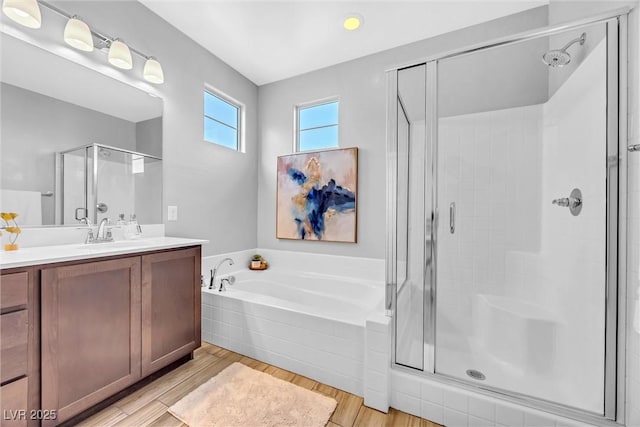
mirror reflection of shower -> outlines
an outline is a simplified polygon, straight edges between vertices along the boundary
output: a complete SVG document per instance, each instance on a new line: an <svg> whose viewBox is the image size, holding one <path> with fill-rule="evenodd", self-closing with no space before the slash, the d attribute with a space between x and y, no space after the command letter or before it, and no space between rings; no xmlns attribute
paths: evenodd
<svg viewBox="0 0 640 427"><path fill-rule="evenodd" d="M162 161L160 157L130 150L95 143L58 153L60 195L59 217L62 225L75 225L84 218L95 224L104 218L108 218L114 222L121 216L128 218L135 215L142 224L158 224L162 222Z"/></svg>
<svg viewBox="0 0 640 427"><path fill-rule="evenodd" d="M581 46L584 45L586 38L586 34L584 31L581 36L568 42L565 46L558 50L551 50L547 52L542 55L542 61L547 65L551 67L562 67L570 63L571 59L571 55L566 50L574 44L579 42Z"/></svg>

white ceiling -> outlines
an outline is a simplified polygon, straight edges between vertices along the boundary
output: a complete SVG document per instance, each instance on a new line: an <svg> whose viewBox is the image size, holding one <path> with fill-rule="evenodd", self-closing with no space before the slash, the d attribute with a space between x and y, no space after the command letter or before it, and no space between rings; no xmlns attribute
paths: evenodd
<svg viewBox="0 0 640 427"><path fill-rule="evenodd" d="M388 49L546 4L549 0L507 0L497 1L475 0L466 1L452 0L375 1L263 0L139 0L147 7L258 85L262 85ZM352 11L364 16L364 25L358 30L350 33L342 28L343 18Z"/></svg>

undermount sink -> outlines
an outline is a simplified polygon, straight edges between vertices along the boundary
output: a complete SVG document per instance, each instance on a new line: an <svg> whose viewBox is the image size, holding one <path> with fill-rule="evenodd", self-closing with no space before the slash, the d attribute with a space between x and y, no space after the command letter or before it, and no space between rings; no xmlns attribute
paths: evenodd
<svg viewBox="0 0 640 427"><path fill-rule="evenodd" d="M36 246L24 247L17 251L0 251L0 268L5 269L40 264L48 264L60 262L80 260L118 255L137 253L201 245L208 242L205 240L153 235L152 236L126 240L122 239L110 242L98 243L81 243L76 240L77 243L70 242ZM76 232L73 237L79 237Z"/></svg>
<svg viewBox="0 0 640 427"><path fill-rule="evenodd" d="M106 242L90 243L86 243L76 246L78 248L83 250L90 249L100 250L100 248L111 248L122 247L122 248L143 246L153 242L153 239L137 239L135 240L125 240Z"/></svg>

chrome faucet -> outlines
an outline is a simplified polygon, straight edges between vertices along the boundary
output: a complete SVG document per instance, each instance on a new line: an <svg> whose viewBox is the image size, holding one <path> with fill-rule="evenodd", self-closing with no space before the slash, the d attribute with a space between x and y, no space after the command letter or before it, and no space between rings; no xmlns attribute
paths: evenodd
<svg viewBox="0 0 640 427"><path fill-rule="evenodd" d="M98 227L96 239L99 240L106 240L105 234L106 232L106 226L109 222L108 218L104 217L100 222Z"/></svg>
<svg viewBox="0 0 640 427"><path fill-rule="evenodd" d="M101 220L95 237L94 237L92 229L89 229L85 243L98 243L109 242L113 241L111 230L107 230L108 223L109 219L105 217ZM85 218L88 224L90 224L89 219Z"/></svg>
<svg viewBox="0 0 640 427"><path fill-rule="evenodd" d="M229 265L233 265L234 263L233 259L227 257L227 258L222 259L214 268L211 272L211 279L209 287L209 289L213 289L216 285L215 279L218 271L221 266L225 261L229 261ZM222 287L222 282L221 285Z"/></svg>
<svg viewBox="0 0 640 427"><path fill-rule="evenodd" d="M88 229L87 235L85 239L85 244L90 243L91 243L95 240L92 228L92 224L89 218L88 217L84 217L77 220L81 223L82 223L86 224Z"/></svg>
<svg viewBox="0 0 640 427"><path fill-rule="evenodd" d="M225 285L225 281L228 285L233 285L233 284L235 281L235 277L233 276L228 276L230 277L226 277L221 280L219 289L217 290L220 292L226 291L227 289Z"/></svg>

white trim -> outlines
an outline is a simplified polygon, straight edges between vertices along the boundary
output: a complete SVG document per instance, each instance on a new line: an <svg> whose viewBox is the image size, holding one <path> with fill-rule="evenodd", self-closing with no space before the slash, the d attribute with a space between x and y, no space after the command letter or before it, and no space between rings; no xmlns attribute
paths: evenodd
<svg viewBox="0 0 640 427"><path fill-rule="evenodd" d="M337 102L338 104L338 145L335 147L328 147L329 149L336 148L340 148L341 132L341 128L340 97L336 95L312 101L300 103L294 105L293 112L293 144L292 149L294 153L307 152L317 150L317 148L310 150L300 150L299 145L299 114L300 110Z"/></svg>
<svg viewBox="0 0 640 427"><path fill-rule="evenodd" d="M238 122L236 130L237 132L237 145L235 149L219 144L214 141L210 141L204 138L204 121L202 131L203 141L214 144L217 146L239 152L244 153L246 152L246 128L245 126L246 108L245 104L214 87L206 83L205 82L203 93L203 101L204 99L204 94L208 93L237 108L238 112ZM203 105L202 115L203 119L207 117L204 111L204 102Z"/></svg>

